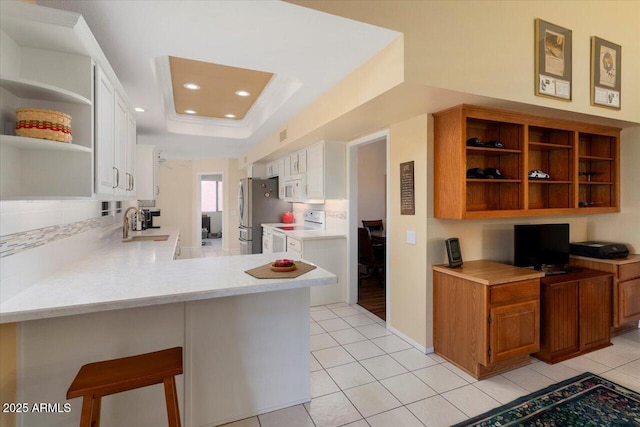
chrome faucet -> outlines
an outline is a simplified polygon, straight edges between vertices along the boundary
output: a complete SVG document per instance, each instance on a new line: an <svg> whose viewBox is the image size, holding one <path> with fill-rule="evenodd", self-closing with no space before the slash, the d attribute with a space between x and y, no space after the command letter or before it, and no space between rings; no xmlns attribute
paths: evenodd
<svg viewBox="0 0 640 427"><path fill-rule="evenodd" d="M131 210L135 210L139 218L142 218L142 214L141 210L137 207L131 206L125 210L125 212L123 216L123 240L127 239L128 238L129 230L129 224L128 215Z"/></svg>

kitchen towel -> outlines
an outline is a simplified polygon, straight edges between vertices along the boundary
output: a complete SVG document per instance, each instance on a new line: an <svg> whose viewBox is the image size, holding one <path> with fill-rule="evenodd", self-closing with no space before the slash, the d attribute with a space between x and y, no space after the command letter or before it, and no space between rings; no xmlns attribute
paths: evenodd
<svg viewBox="0 0 640 427"><path fill-rule="evenodd" d="M316 268L316 266L300 261L296 261L295 263L297 267L295 270L287 272L276 272L271 270L271 263L266 264L246 271L244 272L246 273L260 279L271 279L294 278L306 273Z"/></svg>

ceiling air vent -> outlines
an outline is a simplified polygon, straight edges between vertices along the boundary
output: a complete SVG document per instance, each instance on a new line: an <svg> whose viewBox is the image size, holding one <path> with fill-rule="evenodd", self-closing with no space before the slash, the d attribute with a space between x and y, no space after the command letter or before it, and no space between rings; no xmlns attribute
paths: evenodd
<svg viewBox="0 0 640 427"><path fill-rule="evenodd" d="M280 142L283 142L287 137L287 129L285 129L280 132Z"/></svg>

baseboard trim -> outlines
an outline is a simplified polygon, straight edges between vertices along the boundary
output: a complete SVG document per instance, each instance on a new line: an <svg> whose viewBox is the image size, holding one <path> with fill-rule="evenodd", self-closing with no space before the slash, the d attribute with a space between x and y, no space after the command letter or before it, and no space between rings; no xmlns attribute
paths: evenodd
<svg viewBox="0 0 640 427"><path fill-rule="evenodd" d="M433 347L425 347L406 335L395 328L387 324L387 329L406 341L414 347L420 351L425 354L431 353L435 352Z"/></svg>

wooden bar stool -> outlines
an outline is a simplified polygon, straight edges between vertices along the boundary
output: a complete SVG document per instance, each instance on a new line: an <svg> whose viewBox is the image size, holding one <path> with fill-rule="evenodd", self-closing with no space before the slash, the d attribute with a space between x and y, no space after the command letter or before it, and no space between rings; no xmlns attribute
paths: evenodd
<svg viewBox="0 0 640 427"><path fill-rule="evenodd" d="M175 376L183 373L182 354L182 346L155 352L87 364L82 366L72 383L67 392L67 399L83 397L80 427L99 427L101 398L108 395L161 383L164 385L169 427L180 427L180 419L175 380Z"/></svg>

